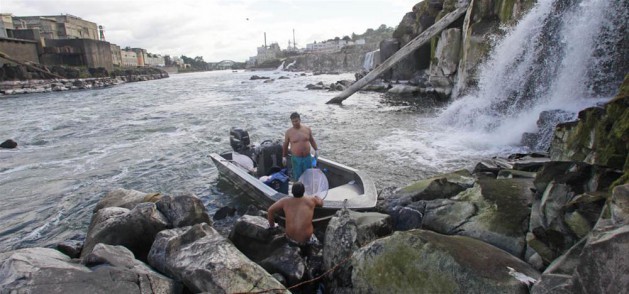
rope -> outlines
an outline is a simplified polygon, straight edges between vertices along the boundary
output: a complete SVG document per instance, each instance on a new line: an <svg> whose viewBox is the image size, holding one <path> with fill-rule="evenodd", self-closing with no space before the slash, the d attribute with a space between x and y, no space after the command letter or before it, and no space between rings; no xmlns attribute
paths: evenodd
<svg viewBox="0 0 629 294"><path fill-rule="evenodd" d="M254 292L249 291L247 292L236 292L231 294L257 294L273 292L284 292L285 290L289 290L294 289L303 285L314 282L321 279L323 277L332 272L336 270L342 265L351 259L352 255L350 255L344 259L333 267L322 274L314 278L297 284L285 289L281 288L277 288L265 290Z"/></svg>

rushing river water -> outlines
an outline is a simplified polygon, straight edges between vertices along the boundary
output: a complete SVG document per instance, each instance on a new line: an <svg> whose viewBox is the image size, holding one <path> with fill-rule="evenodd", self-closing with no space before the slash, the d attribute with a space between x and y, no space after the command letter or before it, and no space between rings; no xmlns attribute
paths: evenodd
<svg viewBox="0 0 629 294"><path fill-rule="evenodd" d="M302 113L302 123L310 126L321 149L321 156L364 170L375 180L379 190L391 186L402 186L421 178L462 168L471 168L481 157L517 151L508 146L495 146L453 134L435 120L436 109L432 103L412 104L377 93L356 93L341 106L324 104L338 92L305 90L306 84L320 82L331 83L341 79L351 79L351 75L333 75L301 76L294 73L258 72L254 73L275 78L283 75L291 77L269 83L248 80L252 72L223 71L175 75L167 79L121 85L106 89L38 94L0 98L0 140L13 139L20 145L17 149L0 151L0 252L22 247L47 246L63 240L79 237L86 232L95 204L110 190L120 188L174 195L190 192L201 198L211 213L225 205L244 207L248 204L242 194L220 181L215 167L208 157L208 153L229 150L229 129L234 126L248 129L254 143L269 139L281 139L283 133L290 125L289 114L294 111Z"/></svg>

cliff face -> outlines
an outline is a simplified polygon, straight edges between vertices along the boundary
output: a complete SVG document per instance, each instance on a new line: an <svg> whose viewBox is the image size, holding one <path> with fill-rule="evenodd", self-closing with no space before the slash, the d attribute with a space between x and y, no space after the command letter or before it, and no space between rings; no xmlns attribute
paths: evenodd
<svg viewBox="0 0 629 294"><path fill-rule="evenodd" d="M607 166L624 171L624 176L617 182L621 184L629 182L629 159L627 155L629 151L629 114L629 75L626 75L619 92L614 98L602 107L596 107L585 109L579 113L579 120L558 125L550 149L551 159L557 161L583 161L590 164Z"/></svg>
<svg viewBox="0 0 629 294"><path fill-rule="evenodd" d="M354 72L361 71L366 53L370 51L369 48L358 46L349 46L344 48L339 52L320 54L308 54L290 57L285 60L285 64L289 64L295 61L297 61L292 69L302 71L327 72Z"/></svg>
<svg viewBox="0 0 629 294"><path fill-rule="evenodd" d="M451 93L453 86L458 82L460 87L459 92L464 91L469 87L476 84L476 74L479 64L485 60L492 49L491 42L492 37L501 33L500 27L513 25L534 4L535 0L425 0L413 6L413 11L404 16L393 36L395 40L388 42L398 42L401 48L447 14L455 9L459 2L471 2L464 18L452 24L438 36L431 40L431 44L418 49L415 53L393 69L392 75L394 79L410 79L419 71L424 71L433 87L439 88L446 93ZM382 56L383 61L389 56Z"/></svg>

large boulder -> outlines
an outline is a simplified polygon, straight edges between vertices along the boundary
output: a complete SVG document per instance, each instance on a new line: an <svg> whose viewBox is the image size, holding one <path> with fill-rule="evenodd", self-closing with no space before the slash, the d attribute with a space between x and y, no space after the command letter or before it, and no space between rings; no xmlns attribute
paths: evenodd
<svg viewBox="0 0 629 294"><path fill-rule="evenodd" d="M285 287L261 267L247 258L235 246L205 222L194 226L161 231L158 235L149 253L148 260L150 265L159 271L174 279L182 281L187 288L195 293L201 292L218 293L253 292L274 289L280 292L289 293Z"/></svg>
<svg viewBox="0 0 629 294"><path fill-rule="evenodd" d="M53 249L41 248L26 248L8 252L0 253L0 288L2 293L126 293L182 293L182 285L152 270L147 266L134 259L131 253L120 248L111 250L114 256L106 254L107 246L99 246L95 254L101 257L93 259L89 267L73 261L67 256Z"/></svg>
<svg viewBox="0 0 629 294"><path fill-rule="evenodd" d="M160 193L146 193L138 191L119 188L111 191L102 198L98 202L93 211L95 213L101 209L107 207L120 207L128 209L133 209L137 204L145 202L156 202L160 197Z"/></svg>
<svg viewBox="0 0 629 294"><path fill-rule="evenodd" d="M81 257L84 257L90 253L96 244L101 243L112 245L121 245L126 247L132 251L140 260L145 260L157 233L165 229L169 226L168 220L157 209L155 203L142 203L137 205L132 210L116 207L110 207L99 210L94 216L88 230Z"/></svg>
<svg viewBox="0 0 629 294"><path fill-rule="evenodd" d="M378 204L381 211L390 212L395 206L406 206L412 202L423 200L446 199L454 196L468 188L474 186L475 178L466 170L462 170L451 173L440 175L430 178L418 181L401 189L394 194L389 196L382 202Z"/></svg>
<svg viewBox="0 0 629 294"><path fill-rule="evenodd" d="M358 250L352 257L352 282L354 291L358 293L414 293L418 291L429 293L528 293L527 284L539 278L539 273L521 260L495 247L475 239L459 236L447 236L424 230L414 230L403 232L396 232L391 236L377 240Z"/></svg>
<svg viewBox="0 0 629 294"><path fill-rule="evenodd" d="M484 241L519 257L524 257L530 210L529 206L532 202L532 194L530 190L533 180L516 178L510 179L496 179L489 177L481 177L473 187L465 190L448 199L438 199L425 201L425 213L422 223L422 228L430 229L443 234L454 234L476 238Z"/></svg>
<svg viewBox="0 0 629 294"><path fill-rule="evenodd" d="M267 271L272 274L280 274L287 281L287 285L294 285L301 281L306 271L306 264L302 256L299 248L295 246L291 246L287 244L283 244L269 255L268 257L258 263Z"/></svg>
<svg viewBox="0 0 629 294"><path fill-rule="evenodd" d="M199 223L203 223L212 224L206 208L202 201L191 193L190 195L181 195L176 197L168 196L161 197L161 198L156 204L158 210L167 218L171 228L190 226Z"/></svg>
<svg viewBox="0 0 629 294"><path fill-rule="evenodd" d="M325 233L325 242L323 252L323 261L325 270L329 270L347 260L355 250L378 238L391 234L392 230L392 222L390 217L384 214L368 212L360 213L344 209L337 212L336 216L331 219ZM338 288L351 287L350 283L351 267L347 264L342 264L333 274L328 280L328 285L334 287Z"/></svg>
<svg viewBox="0 0 629 294"><path fill-rule="evenodd" d="M626 139L626 135L629 131L629 81L629 75L627 75L620 92L615 98L605 104L604 108L596 107L589 108L579 112L578 121L558 125L550 149L551 159L559 161L583 161L590 164L606 166L627 171L629 167L629 159L627 155L629 151L629 140Z"/></svg>
<svg viewBox="0 0 629 294"><path fill-rule="evenodd" d="M597 222L609 195L608 191L613 182L621 176L619 172L605 167L595 166L580 162L547 162L537 175L534 182L537 193L532 206L529 227L530 234L527 238L528 245L540 254L545 263L548 264L563 254L591 231Z"/></svg>
<svg viewBox="0 0 629 294"><path fill-rule="evenodd" d="M268 220L260 216L244 215L237 220L232 229L229 235L230 240L241 252L254 261L260 261L270 256L276 249L281 247L287 243L281 232L280 226L275 230L268 229Z"/></svg>
<svg viewBox="0 0 629 294"><path fill-rule="evenodd" d="M626 261L626 253L629 249L629 228L627 221L629 214L629 184L625 184L614 189L610 200L600 218L591 232L563 255L552 262L544 272L540 281L532 287L532 293L624 293L629 287L629 265Z"/></svg>

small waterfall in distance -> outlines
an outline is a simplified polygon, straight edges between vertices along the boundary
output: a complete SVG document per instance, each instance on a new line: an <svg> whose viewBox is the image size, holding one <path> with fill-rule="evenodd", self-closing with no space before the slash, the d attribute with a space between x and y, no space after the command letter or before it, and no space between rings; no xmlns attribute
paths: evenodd
<svg viewBox="0 0 629 294"><path fill-rule="evenodd" d="M365 55L363 65L363 69L368 72L375 68L375 64L374 64L376 59L375 56L375 54L379 54L380 49L369 52L368 51Z"/></svg>
<svg viewBox="0 0 629 294"><path fill-rule="evenodd" d="M287 65L285 68L287 70L289 69L296 64L297 60L294 60L294 61Z"/></svg>
<svg viewBox="0 0 629 294"><path fill-rule="evenodd" d="M495 46L487 61L479 68L478 87L450 104L439 116L439 121L474 140L496 145L518 145L524 132L540 132L538 140L533 148L538 151L547 151L555 125L537 127L536 123L542 111L555 111L562 115L553 122L575 119L578 111L609 99L615 94L627 68L626 32L629 9L624 1L610 0L540 0Z"/></svg>
<svg viewBox="0 0 629 294"><path fill-rule="evenodd" d="M285 61L281 61L283 62L278 66L276 70L279 71L285 70L284 69L284 67Z"/></svg>

